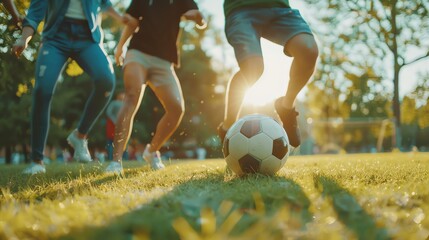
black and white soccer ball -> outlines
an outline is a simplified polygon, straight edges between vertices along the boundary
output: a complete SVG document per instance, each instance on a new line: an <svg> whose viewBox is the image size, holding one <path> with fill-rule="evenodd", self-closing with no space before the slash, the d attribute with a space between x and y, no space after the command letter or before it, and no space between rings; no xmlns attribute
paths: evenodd
<svg viewBox="0 0 429 240"><path fill-rule="evenodd" d="M223 145L223 153L228 167L239 176L255 173L259 173L267 175L273 175L283 167L289 155L289 142L287 134L281 125L274 119L268 116L259 114L251 114L243 117L238 120L228 129Z"/></svg>

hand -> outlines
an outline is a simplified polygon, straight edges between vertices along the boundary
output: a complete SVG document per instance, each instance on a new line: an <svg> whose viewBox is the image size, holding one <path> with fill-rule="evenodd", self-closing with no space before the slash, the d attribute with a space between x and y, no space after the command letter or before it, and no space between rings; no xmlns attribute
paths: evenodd
<svg viewBox="0 0 429 240"><path fill-rule="evenodd" d="M124 14L122 17L122 18L121 22L126 25L127 25L132 28L137 28L139 24L139 20L138 20L129 14Z"/></svg>
<svg viewBox="0 0 429 240"><path fill-rule="evenodd" d="M199 10L193 9L194 10L190 10L184 13L183 15L185 18L186 19L194 21L197 25L196 25L198 29L203 29L207 27L207 24L204 19L202 14Z"/></svg>
<svg viewBox="0 0 429 240"><path fill-rule="evenodd" d="M20 40L19 38L15 44L14 44L12 48L12 52L14 53L17 58L19 58L24 50L27 48L28 44L24 39L20 38Z"/></svg>
<svg viewBox="0 0 429 240"><path fill-rule="evenodd" d="M121 66L123 65L124 57L122 56L123 52L123 46L118 45L115 52L115 61L117 65L117 66Z"/></svg>
<svg viewBox="0 0 429 240"><path fill-rule="evenodd" d="M202 21L196 24L196 28L201 29L205 29L206 28L208 24L207 23L203 18Z"/></svg>
<svg viewBox="0 0 429 240"><path fill-rule="evenodd" d="M130 15L126 13L126 14L123 15L121 21L123 24L127 25L131 23L133 19L134 18Z"/></svg>
<svg viewBox="0 0 429 240"><path fill-rule="evenodd" d="M22 29L22 25L23 17L20 15L12 15L12 20L15 26L19 28L20 29Z"/></svg>

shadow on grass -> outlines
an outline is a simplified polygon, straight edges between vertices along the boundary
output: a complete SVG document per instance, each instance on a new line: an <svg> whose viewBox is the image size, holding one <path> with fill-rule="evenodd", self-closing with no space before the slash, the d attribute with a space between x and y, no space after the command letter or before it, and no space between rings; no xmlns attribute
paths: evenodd
<svg viewBox="0 0 429 240"><path fill-rule="evenodd" d="M205 221L201 217L204 210L210 209L214 215L214 225L219 232L223 223L227 224L230 216L237 212L241 218L230 227L231 231L226 234L239 235L261 222L268 223L270 218L275 215L279 218L278 212L280 208L288 210L287 219L280 219L285 224L294 224L295 229L303 229L312 220L312 215L309 210L310 202L300 186L293 181L282 177L269 177L256 175L251 177L236 179L225 182L223 174L207 174L199 179L191 179L171 189L165 189L165 194L135 210L114 219L105 226L101 227L89 227L72 231L69 235L60 237L60 239L133 239L137 237L153 239L179 239L179 234L173 229L173 221L182 217L196 233L201 233L201 223ZM272 231L276 234L285 234L278 231L284 231L283 227L279 229L262 229L265 231ZM230 203L230 207L225 211L225 203ZM275 228L278 224L270 224ZM159 189L156 191L164 191Z"/></svg>
<svg viewBox="0 0 429 240"><path fill-rule="evenodd" d="M330 200L334 209L336 212L340 221L347 227L355 233L358 238L363 240L372 239L390 239L386 229L377 227L375 221L359 204L352 194L343 188L334 180L324 176L315 176L314 181L316 188L321 192L323 197Z"/></svg>
<svg viewBox="0 0 429 240"><path fill-rule="evenodd" d="M87 192L89 188L98 186L117 180L119 176L104 174L105 166L97 163L83 164L72 163L70 164L52 164L47 166L47 174L26 175L22 174L22 170L28 165L7 166L1 170L2 174L0 178L0 188L5 188L9 190L11 194L19 194L20 191L27 191L30 189L34 190L34 194L32 198L37 200L48 199L55 199L60 195L70 195ZM143 167L136 163L132 163L126 170L126 177L133 177L145 171L150 171L149 167ZM57 188L51 186L59 184Z"/></svg>

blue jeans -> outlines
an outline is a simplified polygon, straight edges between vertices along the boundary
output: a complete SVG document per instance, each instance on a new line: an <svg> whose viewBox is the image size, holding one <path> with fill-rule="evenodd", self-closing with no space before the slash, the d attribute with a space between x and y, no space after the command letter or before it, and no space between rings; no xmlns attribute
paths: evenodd
<svg viewBox="0 0 429 240"><path fill-rule="evenodd" d="M80 66L91 78L93 85L91 93L86 103L83 114L78 125L78 131L83 134L87 134L110 100L115 86L115 77L112 64L100 44L93 41L87 21L77 21L65 19L54 38L44 39L40 47L36 63L35 82L33 93L31 132L32 160L38 161L43 159L43 154L49 128L51 99L58 79L64 68L69 58L75 60Z"/></svg>

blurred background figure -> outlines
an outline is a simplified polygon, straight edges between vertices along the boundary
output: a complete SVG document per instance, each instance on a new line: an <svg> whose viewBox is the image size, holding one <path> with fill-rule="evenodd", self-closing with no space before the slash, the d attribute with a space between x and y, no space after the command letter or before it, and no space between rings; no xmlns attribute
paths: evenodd
<svg viewBox="0 0 429 240"><path fill-rule="evenodd" d="M110 102L106 110L106 129L107 147L106 145L107 153L107 159L112 161L113 157L113 143L115 131L115 127L117 123L118 115L121 108L123 106L125 94L124 92L118 92L116 95L115 99ZM127 160L128 158L128 152L125 150L123 154L123 160Z"/></svg>

